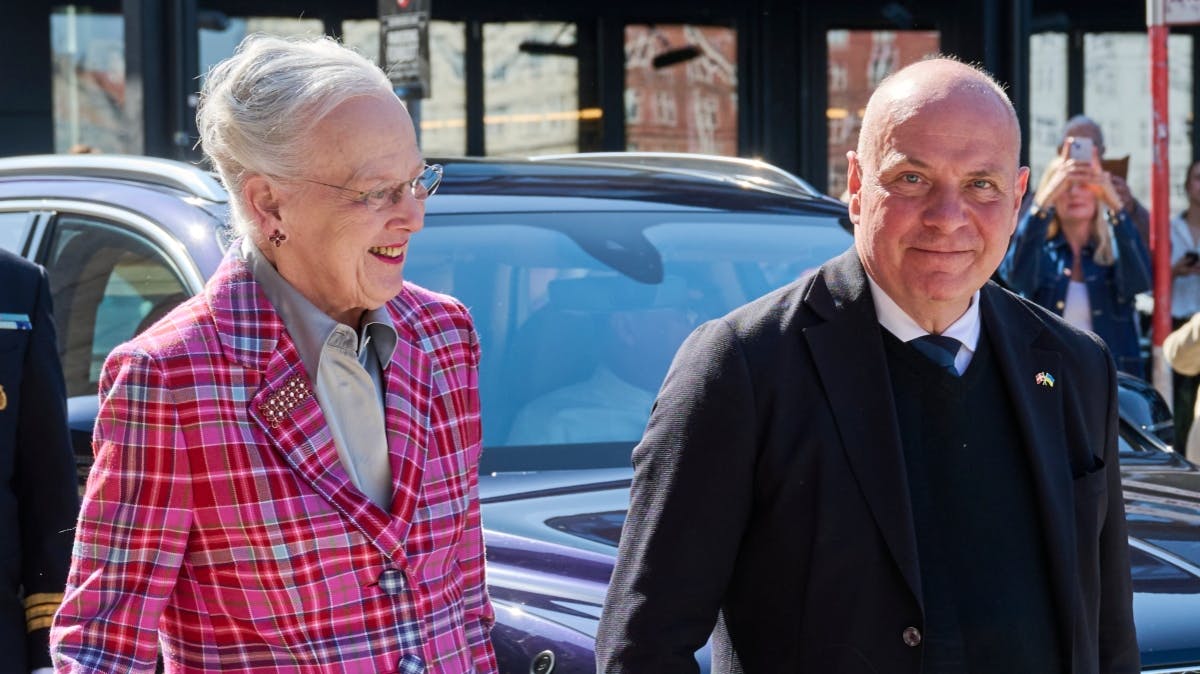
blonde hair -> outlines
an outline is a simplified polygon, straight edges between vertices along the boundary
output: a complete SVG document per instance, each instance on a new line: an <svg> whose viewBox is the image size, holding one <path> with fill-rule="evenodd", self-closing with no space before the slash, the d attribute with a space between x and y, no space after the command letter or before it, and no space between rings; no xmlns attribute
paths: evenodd
<svg viewBox="0 0 1200 674"><path fill-rule="evenodd" d="M1115 261L1111 231L1104 213L1104 206L1100 203L1099 198L1095 197L1096 205L1095 211L1091 224L1091 233L1089 237L1094 249L1093 260L1101 266L1111 266ZM1045 188L1051 177L1064 162L1063 157L1055 157L1048 163L1039 181L1038 192ZM1046 239L1053 239L1062 228L1056 208L1055 213L1048 229ZM1041 207L1050 207L1054 204L1042 204Z"/></svg>

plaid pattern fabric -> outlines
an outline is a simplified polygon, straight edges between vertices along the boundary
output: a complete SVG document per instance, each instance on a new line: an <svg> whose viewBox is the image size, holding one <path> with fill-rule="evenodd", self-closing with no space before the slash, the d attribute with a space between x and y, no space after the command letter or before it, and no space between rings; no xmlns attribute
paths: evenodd
<svg viewBox="0 0 1200 674"><path fill-rule="evenodd" d="M409 285L388 306L399 332L399 344L386 373L386 426L395 491L390 513L376 506L350 483L311 388L288 383L307 377L290 336L240 259L231 253L201 295L178 307L169 317L110 356L103 370L94 446L96 461L86 487L66 596L51 629L52 654L59 672L153 672L159 641L167 672L360 672L449 673L497 671L488 633L495 618L485 590L483 542L477 495L477 468L481 442L477 378L479 349L467 311L455 300Z"/></svg>

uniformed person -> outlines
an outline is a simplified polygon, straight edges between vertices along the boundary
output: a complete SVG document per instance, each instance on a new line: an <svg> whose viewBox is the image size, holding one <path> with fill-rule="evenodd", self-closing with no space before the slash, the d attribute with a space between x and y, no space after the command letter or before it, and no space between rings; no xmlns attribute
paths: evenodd
<svg viewBox="0 0 1200 674"><path fill-rule="evenodd" d="M0 249L0 672L50 672L48 637L52 617L62 599L73 541L73 530L79 506L75 461L67 429L64 379L58 354L47 276L41 267Z"/></svg>

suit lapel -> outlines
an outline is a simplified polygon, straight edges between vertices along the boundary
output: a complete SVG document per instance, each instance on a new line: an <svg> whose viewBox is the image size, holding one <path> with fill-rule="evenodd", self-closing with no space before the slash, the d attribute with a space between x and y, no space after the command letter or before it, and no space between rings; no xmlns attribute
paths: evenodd
<svg viewBox="0 0 1200 674"><path fill-rule="evenodd" d="M848 461L882 534L902 574L920 603L922 595L913 520L904 458L899 439L899 429L881 334L864 271L855 251L851 250L827 264L812 285L804 301L827 321L804 330L820 380L840 434Z"/></svg>
<svg viewBox="0 0 1200 674"><path fill-rule="evenodd" d="M1014 407L1032 475L1054 590L1064 654L1069 656L1074 630L1075 606L1073 590L1076 586L1076 551L1072 478L1066 456L1062 387L1067 382L1050 384L1043 375L1057 379L1061 372L1061 354L1057 350L1037 348L1038 338L1043 329L1041 322L1025 307L990 283L981 294L981 319L988 334L1011 401Z"/></svg>

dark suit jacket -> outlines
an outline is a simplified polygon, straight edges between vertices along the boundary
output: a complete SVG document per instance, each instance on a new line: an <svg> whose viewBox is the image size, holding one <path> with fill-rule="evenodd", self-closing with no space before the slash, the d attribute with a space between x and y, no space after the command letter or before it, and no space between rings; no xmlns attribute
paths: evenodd
<svg viewBox="0 0 1200 674"><path fill-rule="evenodd" d="M862 265L852 249L805 278L701 327L682 346L668 374L643 440L634 451L635 472L629 513L598 634L597 655L601 672L696 672L693 654L713 632L714 672L920 672L922 648L906 644L923 624L917 548L898 426L880 328ZM981 294L981 316L1016 409L1039 500L1061 640L1073 673L1136 672L1139 658L1132 619L1127 540L1117 458L1115 368L1102 342L989 282ZM1053 388L1034 382L1040 371L1056 377ZM1021 639L1022 625L1012 625L1013 640Z"/></svg>
<svg viewBox="0 0 1200 674"><path fill-rule="evenodd" d="M32 329L13 329L0 322L0 427L0 662L2 671L21 672L33 667L49 666L48 633L51 616L61 601L68 569L79 502L75 460L68 433L63 375L57 350L48 281L42 268L0 249L0 313L28 316Z"/></svg>

